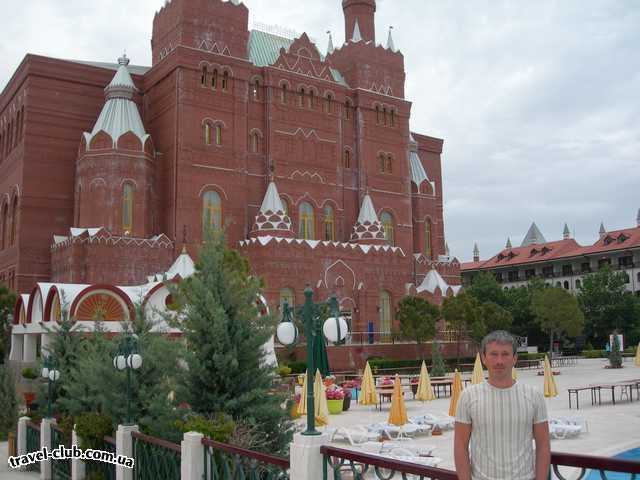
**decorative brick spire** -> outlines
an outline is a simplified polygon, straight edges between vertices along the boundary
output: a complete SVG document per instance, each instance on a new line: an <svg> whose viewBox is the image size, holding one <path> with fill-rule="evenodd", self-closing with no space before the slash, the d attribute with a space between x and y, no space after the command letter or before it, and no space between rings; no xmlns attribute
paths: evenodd
<svg viewBox="0 0 640 480"><path fill-rule="evenodd" d="M475 262L479 262L480 260L480 256L479 249L477 243L474 243L473 256L473 261Z"/></svg>
<svg viewBox="0 0 640 480"><path fill-rule="evenodd" d="M603 222L601 222L599 230L599 238L603 238L606 234L607 233L605 228Z"/></svg>
<svg viewBox="0 0 640 480"><path fill-rule="evenodd" d="M256 216L254 224L250 236L254 237L265 236L273 236L290 238L294 236L291 226L291 221L285 210L279 195L275 182L271 179L261 206L260 210Z"/></svg>
<svg viewBox="0 0 640 480"><path fill-rule="evenodd" d="M569 228L567 223L565 223L563 233L563 239L570 239L571 236Z"/></svg>
<svg viewBox="0 0 640 480"><path fill-rule="evenodd" d="M512 249L512 244L510 238L508 237L505 248L508 249Z"/></svg>
<svg viewBox="0 0 640 480"><path fill-rule="evenodd" d="M353 230L350 241L355 242L369 244L381 244L386 242L383 225L378 218L368 191L364 196L360 210L359 216Z"/></svg>
<svg viewBox="0 0 640 480"><path fill-rule="evenodd" d="M354 42L364 41L365 42L372 42L375 46L375 20L376 4L375 0L343 0L342 4L345 21L345 39L347 43L350 40Z"/></svg>

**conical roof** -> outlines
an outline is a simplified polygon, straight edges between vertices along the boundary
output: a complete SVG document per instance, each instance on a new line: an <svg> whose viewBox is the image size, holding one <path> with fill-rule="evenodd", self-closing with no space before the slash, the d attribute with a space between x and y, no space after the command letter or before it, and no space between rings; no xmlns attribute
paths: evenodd
<svg viewBox="0 0 640 480"><path fill-rule="evenodd" d="M349 241L355 242L370 243L385 243L385 235L383 225L379 220L368 191L363 198L358 218L354 226L353 232Z"/></svg>
<svg viewBox="0 0 640 480"><path fill-rule="evenodd" d="M334 52L334 47L332 39L332 35L330 31L328 31L329 37L328 41L327 54L328 55Z"/></svg>
<svg viewBox="0 0 640 480"><path fill-rule="evenodd" d="M191 276L195 273L195 266L194 262L190 256L187 252L186 248L183 247L181 254L180 254L166 273L166 276L169 281L178 275L183 279L185 279Z"/></svg>
<svg viewBox="0 0 640 480"><path fill-rule="evenodd" d="M271 181L268 187L259 212L263 213L272 212L270 213L284 212L284 208L276 185L274 181Z"/></svg>
<svg viewBox="0 0 640 480"><path fill-rule="evenodd" d="M361 207L358 218L358 223L363 224L367 222L371 223L380 222L375 211L370 195L366 193L363 199Z"/></svg>
<svg viewBox="0 0 640 480"><path fill-rule="evenodd" d="M564 224L563 235L563 239L569 239L571 234L567 223Z"/></svg>
<svg viewBox="0 0 640 480"><path fill-rule="evenodd" d="M388 35L387 44L386 48L392 51L392 52L396 52L396 50L392 35L392 31L393 27L391 26L390 25Z"/></svg>
<svg viewBox="0 0 640 480"><path fill-rule="evenodd" d="M535 223L533 222L523 240L521 246L522 247L534 244L539 244L547 242L543 235Z"/></svg>
<svg viewBox="0 0 640 480"><path fill-rule="evenodd" d="M118 61L120 65L113 79L105 89L106 102L90 134L85 132L86 144L90 143L94 136L103 131L110 135L113 141L113 147L115 148L120 137L129 131L136 135L143 145L148 136L146 132L136 104L133 100L133 96L137 89L134 84L128 69L129 60L124 54Z"/></svg>
<svg viewBox="0 0 640 480"><path fill-rule="evenodd" d="M599 230L599 233L602 237L605 233L606 235L606 230L604 226L603 222L601 222Z"/></svg>
<svg viewBox="0 0 640 480"><path fill-rule="evenodd" d="M352 37L351 40L352 42L357 43L362 41L362 38L359 25L358 20L356 19Z"/></svg>
<svg viewBox="0 0 640 480"><path fill-rule="evenodd" d="M505 248L510 249L512 248L512 244L510 238L508 237Z"/></svg>

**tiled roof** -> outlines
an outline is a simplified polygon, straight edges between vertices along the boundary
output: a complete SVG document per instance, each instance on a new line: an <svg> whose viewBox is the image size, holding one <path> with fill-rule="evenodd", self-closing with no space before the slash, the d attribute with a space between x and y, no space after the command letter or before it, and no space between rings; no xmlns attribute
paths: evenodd
<svg viewBox="0 0 640 480"><path fill-rule="evenodd" d="M613 252L619 250L627 250L631 248L640 248L640 226L606 233L591 246L581 246L572 238L557 241L535 244L503 250L488 260L476 262L468 262L461 264L461 271L485 270L503 267L517 266L554 260L567 259L579 256Z"/></svg>

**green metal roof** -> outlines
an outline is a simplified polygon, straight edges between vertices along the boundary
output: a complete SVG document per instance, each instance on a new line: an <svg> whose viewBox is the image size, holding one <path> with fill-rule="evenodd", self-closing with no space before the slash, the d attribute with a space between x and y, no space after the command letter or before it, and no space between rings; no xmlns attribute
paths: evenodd
<svg viewBox="0 0 640 480"><path fill-rule="evenodd" d="M248 45L248 58L253 64L259 67L263 67L273 65L279 57L280 49L283 48L288 51L290 46L294 40L258 30L251 30ZM333 68L330 69L335 82L348 87L348 85L339 71ZM324 56L320 54L321 60L324 61Z"/></svg>

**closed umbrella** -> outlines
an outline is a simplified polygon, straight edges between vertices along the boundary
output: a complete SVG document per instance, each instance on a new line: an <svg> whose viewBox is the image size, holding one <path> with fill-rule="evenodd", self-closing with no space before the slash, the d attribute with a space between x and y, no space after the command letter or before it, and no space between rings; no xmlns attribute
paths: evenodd
<svg viewBox="0 0 640 480"><path fill-rule="evenodd" d="M482 365L479 353L477 353L476 357L473 371L471 379L471 384L479 384L484 382L484 374Z"/></svg>
<svg viewBox="0 0 640 480"><path fill-rule="evenodd" d="M328 425L329 421L329 413L325 387L319 369L316 372L314 387L314 403L315 411L314 413L316 422L318 426Z"/></svg>
<svg viewBox="0 0 640 480"><path fill-rule="evenodd" d="M545 355L544 368L544 397L554 397L558 395L557 388L554 377L551 370L551 366L549 361L548 356Z"/></svg>
<svg viewBox="0 0 640 480"><path fill-rule="evenodd" d="M305 373L302 386L302 390L301 394L300 401L297 408L297 413L301 416L306 415L307 411L307 373Z"/></svg>
<svg viewBox="0 0 640 480"><path fill-rule="evenodd" d="M322 375L326 377L326 376L330 375L330 369L329 365L327 352L326 347L326 342L322 331L317 331L312 337L312 349L314 361L314 364L318 370L319 369Z"/></svg>
<svg viewBox="0 0 640 480"><path fill-rule="evenodd" d="M449 416L455 416L456 414L457 404L463 388L460 372L456 369L455 371L452 388L452 393L450 403L449 412Z"/></svg>
<svg viewBox="0 0 640 480"><path fill-rule="evenodd" d="M363 405L375 405L379 403L379 398L376 389L375 382L369 363L367 362L365 370L363 376L361 387L360 398L359 403Z"/></svg>
<svg viewBox="0 0 640 480"><path fill-rule="evenodd" d="M402 392L400 379L398 374L396 374L391 402L391 406L388 419L388 423L393 425L400 426L405 425L408 421L406 408Z"/></svg>
<svg viewBox="0 0 640 480"><path fill-rule="evenodd" d="M635 358L635 362L634 362L636 366L640 366L640 343L639 343L636 354Z"/></svg>
<svg viewBox="0 0 640 480"><path fill-rule="evenodd" d="M421 368L416 395L415 399L422 401L430 401L436 399L430 382L430 378L428 372L425 362L423 360Z"/></svg>

